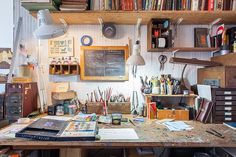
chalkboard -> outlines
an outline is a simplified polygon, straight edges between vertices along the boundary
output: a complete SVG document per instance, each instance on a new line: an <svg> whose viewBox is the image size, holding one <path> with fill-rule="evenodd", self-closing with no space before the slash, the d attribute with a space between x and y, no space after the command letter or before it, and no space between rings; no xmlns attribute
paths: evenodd
<svg viewBox="0 0 236 157"><path fill-rule="evenodd" d="M117 81L123 81L128 80L128 69L126 65L126 61L128 57L128 46L82 46L81 49L82 51L80 59L81 73L81 80L108 81L108 80Z"/></svg>

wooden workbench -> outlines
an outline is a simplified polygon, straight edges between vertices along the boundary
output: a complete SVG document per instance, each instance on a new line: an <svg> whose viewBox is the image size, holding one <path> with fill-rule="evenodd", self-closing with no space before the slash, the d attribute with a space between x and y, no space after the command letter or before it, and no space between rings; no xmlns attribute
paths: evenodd
<svg viewBox="0 0 236 157"><path fill-rule="evenodd" d="M186 122L195 128L190 131L171 132L163 126L159 124L157 124L155 120L144 122L136 122L134 127L131 123L124 123L120 126L107 126L101 125L100 128L107 127L111 128L115 127L134 128L139 136L139 140L105 140L91 141L81 142L77 141L61 142L37 141L30 140L18 138L12 139L5 139L0 136L0 146L11 146L15 149L49 149L72 148L86 148L116 147L120 147L124 148L133 147L236 147L236 132L233 130L221 124L203 124L199 122L190 121ZM226 137L223 139L207 133L205 131L212 128L222 133Z"/></svg>

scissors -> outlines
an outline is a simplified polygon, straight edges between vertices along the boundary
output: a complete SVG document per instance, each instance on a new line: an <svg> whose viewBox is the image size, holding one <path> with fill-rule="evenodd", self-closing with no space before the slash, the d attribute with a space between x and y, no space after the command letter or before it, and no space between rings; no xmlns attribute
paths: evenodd
<svg viewBox="0 0 236 157"><path fill-rule="evenodd" d="M158 60L160 64L160 71L164 70L164 64L165 64L167 60L167 56L163 55L160 55L158 58Z"/></svg>

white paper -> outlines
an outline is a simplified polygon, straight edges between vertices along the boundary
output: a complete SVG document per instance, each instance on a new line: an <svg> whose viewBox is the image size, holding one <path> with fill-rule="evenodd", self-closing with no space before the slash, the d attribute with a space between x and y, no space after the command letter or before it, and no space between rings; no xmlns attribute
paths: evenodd
<svg viewBox="0 0 236 157"><path fill-rule="evenodd" d="M68 121L69 121L73 118L72 117L58 116L44 116L46 117L42 117L42 118L54 120Z"/></svg>
<svg viewBox="0 0 236 157"><path fill-rule="evenodd" d="M139 138L136 133L134 129L130 128L120 128L118 129L99 129L99 131L98 135L100 135L101 139L104 140L126 140L126 139L128 140L139 139Z"/></svg>
<svg viewBox="0 0 236 157"><path fill-rule="evenodd" d="M176 121L172 122L168 122L162 123L171 131L177 131L190 130L194 128L192 127L189 125L188 125L181 121Z"/></svg>
<svg viewBox="0 0 236 157"><path fill-rule="evenodd" d="M211 90L211 86L209 85L198 85L200 84L197 85L198 95L202 98L204 98L210 101L212 101Z"/></svg>
<svg viewBox="0 0 236 157"><path fill-rule="evenodd" d="M16 133L21 130L27 126L29 125L27 124L13 124L9 126L0 130L1 139L2 138L15 138L15 133Z"/></svg>

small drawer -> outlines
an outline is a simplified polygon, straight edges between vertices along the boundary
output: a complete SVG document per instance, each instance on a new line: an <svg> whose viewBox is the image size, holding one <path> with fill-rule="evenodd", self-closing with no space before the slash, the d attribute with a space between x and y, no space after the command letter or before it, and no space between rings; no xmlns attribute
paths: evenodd
<svg viewBox="0 0 236 157"><path fill-rule="evenodd" d="M236 101L216 101L215 105L216 103L216 106L236 106Z"/></svg>
<svg viewBox="0 0 236 157"><path fill-rule="evenodd" d="M219 96L223 96L232 95L236 95L236 91L228 90L224 90L226 91L216 91L216 95Z"/></svg>
<svg viewBox="0 0 236 157"><path fill-rule="evenodd" d="M215 121L220 122L234 121L236 120L236 116L215 116L214 120L215 118Z"/></svg>
<svg viewBox="0 0 236 157"><path fill-rule="evenodd" d="M217 116L236 116L236 111L216 111L215 114Z"/></svg>
<svg viewBox="0 0 236 157"><path fill-rule="evenodd" d="M22 93L23 92L23 88L22 84L7 84L6 91L8 93Z"/></svg>
<svg viewBox="0 0 236 157"><path fill-rule="evenodd" d="M236 111L236 106L215 106L215 109L218 111Z"/></svg>
<svg viewBox="0 0 236 157"><path fill-rule="evenodd" d="M231 101L236 100L236 96L216 96L216 100L227 101Z"/></svg>

